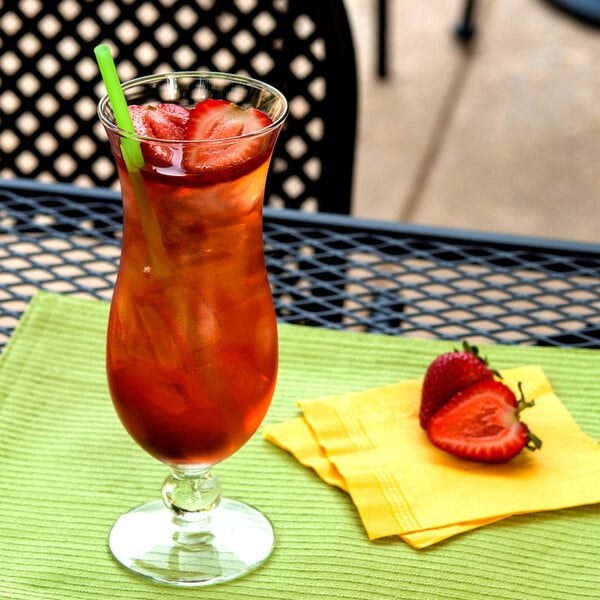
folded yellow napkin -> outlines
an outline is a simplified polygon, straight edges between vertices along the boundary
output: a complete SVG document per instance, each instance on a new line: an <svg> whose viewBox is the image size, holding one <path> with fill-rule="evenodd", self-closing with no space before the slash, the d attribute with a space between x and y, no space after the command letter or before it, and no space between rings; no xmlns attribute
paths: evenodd
<svg viewBox="0 0 600 600"><path fill-rule="evenodd" d="M356 506L370 540L396 534L415 548L425 547L457 534L511 515L557 509L600 502L600 445L581 430L554 392L543 370L536 365L503 371L503 381L517 393L517 382L522 382L526 400L535 399L535 406L525 411L521 418L543 442L542 449L533 453L525 450L509 463L490 465L462 460L435 448L428 440L418 421L421 380L410 380L367 391L298 402L304 416L265 428L265 438L290 452L303 464L314 469L324 481L347 491Z"/></svg>

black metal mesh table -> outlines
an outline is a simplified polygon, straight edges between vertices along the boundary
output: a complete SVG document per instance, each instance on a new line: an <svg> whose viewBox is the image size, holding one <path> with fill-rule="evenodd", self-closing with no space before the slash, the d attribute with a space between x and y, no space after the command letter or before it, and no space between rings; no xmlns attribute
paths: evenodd
<svg viewBox="0 0 600 600"><path fill-rule="evenodd" d="M283 321L341 329L456 340L468 338L471 342L510 343L600 347L600 245L574 243L427 228L323 214L310 214L296 211L265 209L264 244L278 317ZM10 180L0 183L0 344L5 342L37 289L110 300L118 263L121 217L120 196L112 191Z"/></svg>

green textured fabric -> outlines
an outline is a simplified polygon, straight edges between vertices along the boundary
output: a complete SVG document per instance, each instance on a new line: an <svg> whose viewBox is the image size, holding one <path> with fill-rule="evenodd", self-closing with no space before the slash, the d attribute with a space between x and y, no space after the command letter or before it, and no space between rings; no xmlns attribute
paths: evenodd
<svg viewBox="0 0 600 600"><path fill-rule="evenodd" d="M2 512L0 518L0 599L177 599L181 598L242 599L346 598L351 599L419 598L434 599L537 599L594 598L600 596L600 509L597 505L510 518L417 552L395 537L369 543L349 496L323 483L312 471L299 465L291 456L264 440L260 432L237 454L216 468L226 494L261 508L273 520L278 542L272 558L260 569L243 579L204 590L182 589L158 585L130 573L113 561L107 546L107 535L115 519L130 508L157 497L167 470L132 443L116 418L107 391L104 370L104 340L108 306L104 303L43 293L36 296L0 360L0 463L2 475ZM279 422L297 414L296 400L322 395L359 390L421 375L429 360L454 344L398 337L336 332L314 328L280 325L280 371L277 392L266 422ZM585 431L600 440L600 353L593 351L491 345L483 350L499 369L534 363L543 366L557 393Z"/></svg>

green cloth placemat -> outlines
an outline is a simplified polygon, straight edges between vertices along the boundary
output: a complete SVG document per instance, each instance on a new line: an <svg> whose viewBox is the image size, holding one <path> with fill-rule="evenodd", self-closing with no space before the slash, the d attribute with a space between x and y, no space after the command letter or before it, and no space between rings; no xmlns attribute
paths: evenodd
<svg viewBox="0 0 600 600"><path fill-rule="evenodd" d="M0 598L59 600L214 598L218 599L384 599L388 598L459 599L538 599L596 598L600 596L600 509L598 505L510 518L441 543L421 552L394 538L369 543L348 495L323 483L312 471L299 465L291 456L262 439L261 431L235 456L216 468L226 494L261 508L274 522L278 542L272 558L262 568L243 579L209 589L179 589L156 584L129 573L113 560L107 546L107 535L116 517L135 506L157 497L167 469L139 449L127 436L113 411L104 377L104 342L108 304L42 293L35 297L0 360L0 460L2 483L0 530ZM452 348L453 344L388 336L338 332L315 328L280 325L280 372L276 396L265 422L278 422L298 414L297 399L349 391L356 391L422 375L426 364L437 354ZM548 375L557 393L588 435L600 440L600 353L595 351L490 345L483 350L498 368L540 363Z"/></svg>

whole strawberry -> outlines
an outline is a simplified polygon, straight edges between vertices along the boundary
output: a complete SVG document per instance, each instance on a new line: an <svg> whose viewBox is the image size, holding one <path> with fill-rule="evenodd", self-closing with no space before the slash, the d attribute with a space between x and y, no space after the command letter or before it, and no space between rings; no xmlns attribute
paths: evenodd
<svg viewBox="0 0 600 600"><path fill-rule="evenodd" d="M422 388L419 418L421 427L426 430L429 421L434 414L458 392L479 381L493 380L495 372L488 367L486 360L479 357L477 346L470 346L465 340L462 351L456 350L440 355L429 365L425 375Z"/></svg>
<svg viewBox="0 0 600 600"><path fill-rule="evenodd" d="M432 444L449 453L464 459L487 463L499 463L508 461L520 453L523 448L534 450L541 448L542 443L519 418L523 409L533 406L533 401L526 402L520 385L521 398L518 402L512 390L501 381L479 381L457 393L450 401L440 408L430 420L427 427L427 434Z"/></svg>

